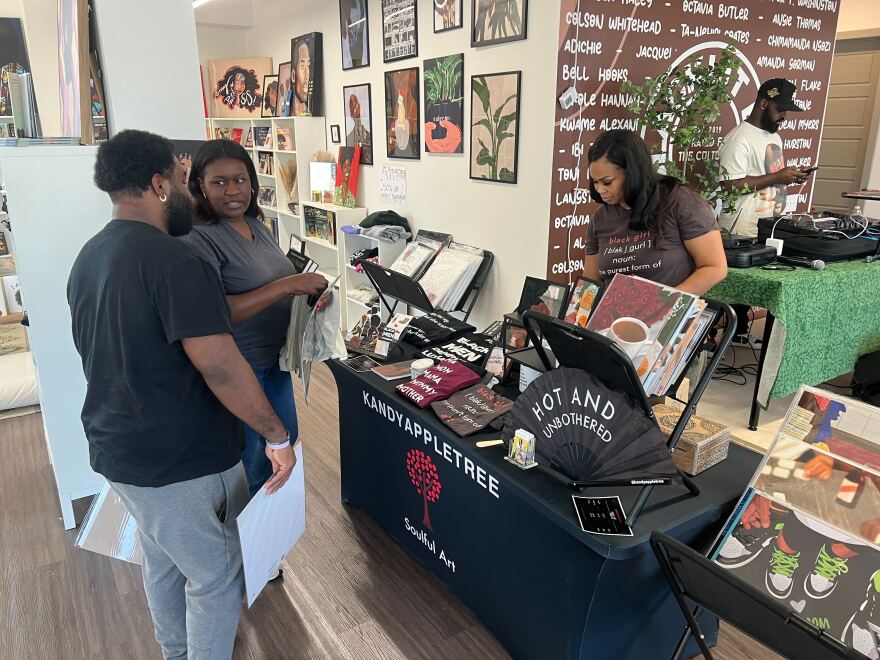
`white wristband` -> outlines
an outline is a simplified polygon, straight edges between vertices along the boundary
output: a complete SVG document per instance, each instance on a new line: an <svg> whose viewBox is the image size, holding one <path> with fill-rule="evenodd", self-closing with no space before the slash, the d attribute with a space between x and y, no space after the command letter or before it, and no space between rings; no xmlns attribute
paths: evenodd
<svg viewBox="0 0 880 660"><path fill-rule="evenodd" d="M267 447L274 450L278 450L283 449L290 446L290 442L291 441L287 440L282 443L278 444L267 442Z"/></svg>

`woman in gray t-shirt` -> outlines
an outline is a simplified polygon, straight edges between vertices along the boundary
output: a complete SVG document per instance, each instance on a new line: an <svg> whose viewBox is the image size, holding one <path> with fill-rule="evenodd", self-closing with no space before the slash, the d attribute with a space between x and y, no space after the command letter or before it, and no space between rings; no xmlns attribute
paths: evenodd
<svg viewBox="0 0 880 660"><path fill-rule="evenodd" d="M258 180L253 161L240 144L227 140L212 140L203 145L194 156L188 186L196 202L196 226L184 239L216 269L222 281L230 308L234 338L242 354L251 366L275 412L290 432L291 441L296 439L298 428L290 374L279 369L279 353L284 343L291 310L291 296L320 294L328 287L324 277L316 274L297 274L270 232L262 222L263 214L257 203ZM272 465L266 455L265 439L245 425L246 442L242 458L251 495L255 494L272 474Z"/></svg>
<svg viewBox="0 0 880 660"><path fill-rule="evenodd" d="M635 275L701 296L727 276L727 266L717 222L709 205L698 194L669 177L660 177L654 172L649 152L643 140L632 130L610 130L600 135L588 152L591 197L602 205L593 215L587 227L584 273L586 277L607 283L616 273Z"/></svg>

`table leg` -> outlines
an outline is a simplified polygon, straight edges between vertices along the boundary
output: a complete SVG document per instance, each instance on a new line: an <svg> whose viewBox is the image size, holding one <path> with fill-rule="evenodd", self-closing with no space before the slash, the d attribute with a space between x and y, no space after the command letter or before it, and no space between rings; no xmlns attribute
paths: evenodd
<svg viewBox="0 0 880 660"><path fill-rule="evenodd" d="M763 373L763 369L772 330L775 319L772 313L768 310L765 322L765 326L762 340L762 344L752 401L748 428L752 431L756 431L760 413L760 409L757 401L760 384Z"/></svg>

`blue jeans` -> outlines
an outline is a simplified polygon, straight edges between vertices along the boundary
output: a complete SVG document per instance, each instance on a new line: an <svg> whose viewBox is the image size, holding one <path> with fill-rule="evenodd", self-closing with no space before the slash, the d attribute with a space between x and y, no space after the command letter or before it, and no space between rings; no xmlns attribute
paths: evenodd
<svg viewBox="0 0 880 660"><path fill-rule="evenodd" d="M281 370L276 364L266 369L255 370L255 375L275 413L290 433L292 444L298 436L298 427L291 374ZM245 447L242 452L241 457L244 467L249 491L252 496L258 492L272 474L272 465L265 453L265 438L245 424Z"/></svg>

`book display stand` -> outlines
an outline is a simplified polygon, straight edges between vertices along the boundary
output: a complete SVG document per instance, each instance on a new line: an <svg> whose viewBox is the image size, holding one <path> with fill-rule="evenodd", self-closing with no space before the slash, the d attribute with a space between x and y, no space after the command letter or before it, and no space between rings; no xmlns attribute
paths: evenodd
<svg viewBox="0 0 880 660"><path fill-rule="evenodd" d="M753 586L737 578L696 551L665 534L656 531L651 534L650 543L672 592L687 622L685 634L673 655L673 660L680 659L691 633L706 660L713 658L697 620L702 609L709 611L784 657L795 658L843 658L855 660L866 657L813 625ZM693 612L685 599L690 600L699 607Z"/></svg>
<svg viewBox="0 0 880 660"><path fill-rule="evenodd" d="M420 283L412 278L370 261L363 260L359 262L370 281L376 290L382 303L388 311L392 316L399 302L428 313L436 311ZM464 315L462 320L467 321L491 270L494 259L492 252L485 250L483 260L473 279L453 312L462 312ZM388 299L394 300L392 306Z"/></svg>
<svg viewBox="0 0 880 660"><path fill-rule="evenodd" d="M545 372L554 368L554 359L561 366L577 368L587 372L612 389L624 393L656 424L656 419L638 375L629 357L610 339L600 334L533 311L527 311L522 316L532 347L519 352L537 354ZM736 316L730 305L705 298L709 310L715 313L715 320L706 326L697 344L702 345L709 331L722 317L726 319L726 327L713 355L696 384L687 403L678 399L676 394L689 369L698 361L700 350L695 350L688 360L684 369L663 395L682 403L684 408L667 442L670 451L674 450L736 331ZM654 487L649 485L643 487L627 517L626 525L634 526ZM684 484L693 495L699 495L699 487L686 475L679 470ZM587 485L567 480L573 488L582 488ZM515 353L508 356L522 362ZM552 357L545 347L545 342L552 352Z"/></svg>

